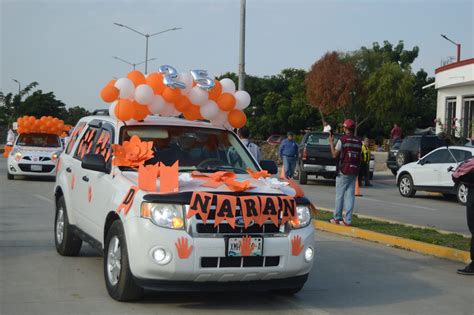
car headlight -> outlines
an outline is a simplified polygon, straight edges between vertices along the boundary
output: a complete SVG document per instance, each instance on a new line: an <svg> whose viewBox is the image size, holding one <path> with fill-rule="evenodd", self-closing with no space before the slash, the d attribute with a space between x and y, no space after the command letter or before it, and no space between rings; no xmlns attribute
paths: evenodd
<svg viewBox="0 0 474 315"><path fill-rule="evenodd" d="M16 161L20 161L22 158L22 153L18 151L14 153L14 158Z"/></svg>
<svg viewBox="0 0 474 315"><path fill-rule="evenodd" d="M58 152L54 152L51 156L51 160L54 161L56 161L58 159L61 152L59 150Z"/></svg>
<svg viewBox="0 0 474 315"><path fill-rule="evenodd" d="M311 221L311 212L308 206L297 206L296 209L296 218L295 218L291 220L290 221L291 226L296 229L305 227L309 225Z"/></svg>
<svg viewBox="0 0 474 315"><path fill-rule="evenodd" d="M183 206L175 204L166 204L148 203L144 202L141 206L141 216L145 218L149 218L153 223L161 227L173 229L183 229L184 227Z"/></svg>

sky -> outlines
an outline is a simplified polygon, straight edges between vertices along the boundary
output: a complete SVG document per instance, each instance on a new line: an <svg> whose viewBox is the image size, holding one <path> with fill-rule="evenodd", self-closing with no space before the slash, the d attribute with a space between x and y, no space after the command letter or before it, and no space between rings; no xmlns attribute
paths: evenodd
<svg viewBox="0 0 474 315"><path fill-rule="evenodd" d="M230 71L237 72L239 51L240 0L157 0L153 1L135 0L0 0L1 32L0 53L0 92L18 92L18 85L12 79L19 80L23 86L35 80L44 92L53 91L58 99L70 106L82 106L90 110L108 107L99 97L100 90L112 78L125 77L132 67L111 57L116 56L136 64L145 60L145 38L113 23L117 22L149 34L180 26L181 30L164 33L151 38L149 42L149 57L158 59L149 63L149 70L156 70L159 65L171 65L181 72L196 69L206 69L212 77ZM413 66L414 71L422 68L432 76L443 60L456 55L456 47L439 36L443 34L462 44L462 59L474 58L474 0L393 0L313 0L247 0L246 31L246 74L262 76L278 74L281 70L289 67L307 69L328 51L352 51L364 46L371 47L373 42L389 41L394 44L403 39L407 50L417 45L421 51ZM144 72L144 64L136 68Z"/></svg>

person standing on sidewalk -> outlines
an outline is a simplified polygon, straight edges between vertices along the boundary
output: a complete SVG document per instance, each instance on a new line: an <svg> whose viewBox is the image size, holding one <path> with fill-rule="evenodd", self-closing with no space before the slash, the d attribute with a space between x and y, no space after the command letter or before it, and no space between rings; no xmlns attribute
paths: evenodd
<svg viewBox="0 0 474 315"><path fill-rule="evenodd" d="M355 122L350 119L346 119L343 125L344 135L340 138L334 147L334 137L332 132L329 137L329 142L331 151L333 158L337 159L337 165L336 188L335 207L333 216L330 220L331 223L351 226L352 215L355 199L355 182L360 170L362 144L359 138L354 136ZM345 221L343 218L343 207L346 211Z"/></svg>
<svg viewBox="0 0 474 315"><path fill-rule="evenodd" d="M291 179L294 173L296 165L298 152L298 144L294 141L293 136L294 136L292 132L287 132L287 139L283 140L280 146L279 151L279 157L283 160L283 164L285 175L285 177Z"/></svg>
<svg viewBox="0 0 474 315"><path fill-rule="evenodd" d="M365 136L362 145L362 159L360 169L359 178L358 176L359 186L363 185L362 184L363 179L366 187L371 186L370 181L370 158L371 154L369 146L369 139Z"/></svg>
<svg viewBox="0 0 474 315"><path fill-rule="evenodd" d="M396 122L394 125L394 126L391 131L391 141L392 143L397 140L401 139L402 135L402 130Z"/></svg>

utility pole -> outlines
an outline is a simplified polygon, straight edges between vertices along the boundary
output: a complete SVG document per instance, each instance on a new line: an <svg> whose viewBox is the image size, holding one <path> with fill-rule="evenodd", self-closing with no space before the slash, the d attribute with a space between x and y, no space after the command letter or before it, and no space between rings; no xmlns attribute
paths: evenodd
<svg viewBox="0 0 474 315"><path fill-rule="evenodd" d="M457 49L457 62L460 62L461 60L461 44L455 42L449 38L445 35L444 34L440 34L441 36L442 37L453 44L456 45Z"/></svg>
<svg viewBox="0 0 474 315"><path fill-rule="evenodd" d="M240 38L239 61L239 68L238 75L239 79L238 84L238 90L244 90L245 88L245 31L246 9L246 0L241 0L240 15Z"/></svg>

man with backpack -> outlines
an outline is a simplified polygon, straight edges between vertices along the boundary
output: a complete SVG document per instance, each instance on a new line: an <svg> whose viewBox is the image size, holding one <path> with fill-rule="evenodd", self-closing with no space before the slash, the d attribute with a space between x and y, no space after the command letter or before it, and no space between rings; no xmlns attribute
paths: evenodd
<svg viewBox="0 0 474 315"><path fill-rule="evenodd" d="M361 140L353 135L355 127L354 121L350 119L346 119L343 124L344 134L338 141L334 147L334 138L332 132L329 137L329 142L332 155L337 161L336 193L334 214L330 221L330 223L351 226L352 212L354 207L355 195L355 182L360 171L362 144ZM343 218L343 207L346 211L345 221Z"/></svg>

